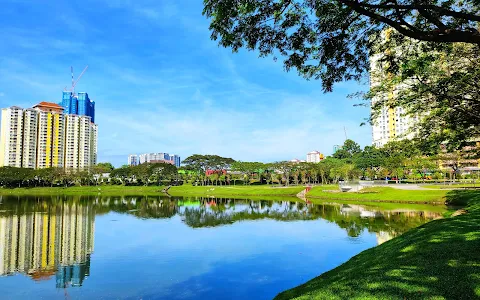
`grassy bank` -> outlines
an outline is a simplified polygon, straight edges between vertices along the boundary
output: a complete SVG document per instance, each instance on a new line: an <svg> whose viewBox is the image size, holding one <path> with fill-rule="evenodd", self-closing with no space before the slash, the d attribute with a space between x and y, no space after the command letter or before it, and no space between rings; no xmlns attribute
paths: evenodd
<svg viewBox="0 0 480 300"><path fill-rule="evenodd" d="M77 186L68 188L60 187L17 188L14 189L0 188L0 195L32 195L36 196L49 195L117 195L144 195L146 196L163 195L162 190L165 187L157 186ZM196 187L188 185L173 187L168 191L171 196L210 196L217 197L228 196L232 197L237 196L294 196L305 188L303 187L281 187L259 186L200 186Z"/></svg>
<svg viewBox="0 0 480 300"><path fill-rule="evenodd" d="M96 195L100 194L105 195L116 195L120 196L125 195L144 195L146 196L161 195L163 187L157 186L75 186L71 187L48 187L26 188L17 188L13 189L5 188L0 188L0 195L24 195L37 196L60 195Z"/></svg>
<svg viewBox="0 0 480 300"><path fill-rule="evenodd" d="M273 187L264 185L262 186L198 186L182 185L184 186L173 187L167 192L173 196L211 196L215 197L228 196L295 196L305 188L301 186L291 187Z"/></svg>
<svg viewBox="0 0 480 300"><path fill-rule="evenodd" d="M402 190L389 187L378 187L366 188L358 192L353 192L343 193L338 190L338 186L334 185L327 185L325 186L320 186L314 187L311 191L307 193L307 198L329 200L373 201L376 202L380 201L391 202L436 204L442 204L445 202L445 198L448 191L446 190Z"/></svg>
<svg viewBox="0 0 480 300"><path fill-rule="evenodd" d="M456 189L475 188L480 188L480 183L472 184L474 183L462 183L460 184L431 184L421 185L422 187L430 189Z"/></svg>
<svg viewBox="0 0 480 300"><path fill-rule="evenodd" d="M414 229L379 246L365 251L354 257L344 264L298 287L279 294L275 299L479 299L480 292L480 191L463 191L457 190L448 192L446 199L452 204L465 206L467 213L459 216L433 221Z"/></svg>
<svg viewBox="0 0 480 300"><path fill-rule="evenodd" d="M368 188L356 193L353 192L345 193L338 192L338 185L315 186L306 196L313 202L320 200L334 200L370 202L391 202L425 204L437 204L444 203L447 190L400 190L388 187ZM76 186L67 188L61 187L16 188L14 189L0 188L0 195L32 195L36 196L49 195L116 195L120 196L125 195L135 195L154 196L163 195L162 190L165 187L157 186ZM264 185L242 186L199 186L183 185L176 187L171 187L168 192L172 196L224 197L281 196L287 196L294 197L305 188L301 186L289 187L275 187Z"/></svg>

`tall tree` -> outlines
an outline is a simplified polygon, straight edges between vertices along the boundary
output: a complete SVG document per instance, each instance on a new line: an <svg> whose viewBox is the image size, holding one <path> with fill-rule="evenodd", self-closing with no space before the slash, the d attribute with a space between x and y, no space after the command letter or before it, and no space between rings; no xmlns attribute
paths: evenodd
<svg viewBox="0 0 480 300"><path fill-rule="evenodd" d="M373 46L378 40L380 32L386 28L393 28L404 36L418 40L439 43L465 42L480 45L480 34L478 28L480 17L480 3L476 0L436 0L428 1L406 0L393 1L387 0L204 0L204 15L210 19L211 39L219 40L219 44L237 51L241 48L258 49L261 56L278 55L285 57L284 65L286 70L296 68L300 74L306 78L321 79L324 91L331 91L334 83L345 80L360 79L369 68L368 59Z"/></svg>
<svg viewBox="0 0 480 300"><path fill-rule="evenodd" d="M372 71L372 76L379 80L365 96L368 103L373 100L372 124L385 107L401 106L404 110L404 114L418 119L417 125L410 130L422 144L423 148L437 151L440 143L446 145L450 151L459 149L467 145L472 139L480 135L480 103L480 45L476 45L460 43L433 46L425 43L416 43L409 40L402 40L397 37L389 41L389 49L382 62L378 63ZM395 97L388 96L394 91Z"/></svg>
<svg viewBox="0 0 480 300"><path fill-rule="evenodd" d="M362 152L358 153L354 156L354 163L358 169L362 170L364 177L367 173L370 169L372 171L370 175L377 173L384 162L385 156L384 158L383 152L376 148L371 146L366 146Z"/></svg>
<svg viewBox="0 0 480 300"><path fill-rule="evenodd" d="M350 139L346 139L341 149L337 150L333 155L334 158L341 159L351 158L356 154L361 152L361 147L357 143Z"/></svg>

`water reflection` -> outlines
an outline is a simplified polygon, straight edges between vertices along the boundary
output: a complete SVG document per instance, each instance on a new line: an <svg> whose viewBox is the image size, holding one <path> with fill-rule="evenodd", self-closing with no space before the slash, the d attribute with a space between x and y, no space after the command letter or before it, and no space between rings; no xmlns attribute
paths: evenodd
<svg viewBox="0 0 480 300"><path fill-rule="evenodd" d="M32 202L20 203L12 209L3 212L0 216L0 275L11 275L17 272L22 273L37 281L49 279L55 275L57 288L63 288L69 286L81 286L85 278L89 275L90 263L90 255L93 251L94 243L94 222L95 216L92 203L83 204L68 202L53 203L48 201L44 202Z"/></svg>
<svg viewBox="0 0 480 300"><path fill-rule="evenodd" d="M378 245L414 227L441 216L441 212L420 211L409 209L383 209L379 207L350 204L327 203L321 204L313 204L300 201L276 201L221 198L213 199L208 198L126 197L104 197L64 196L62 197L0 197L0 275L25 274L35 281L55 279L56 288L79 287L90 274L90 258L94 250L95 216L104 215L111 212L133 216L138 219L177 219L180 226L186 226L190 228L210 228L209 230L239 222L254 222L259 229L262 225L261 220L273 220L281 222L324 220L343 230L352 239L359 237L366 231L375 234Z"/></svg>

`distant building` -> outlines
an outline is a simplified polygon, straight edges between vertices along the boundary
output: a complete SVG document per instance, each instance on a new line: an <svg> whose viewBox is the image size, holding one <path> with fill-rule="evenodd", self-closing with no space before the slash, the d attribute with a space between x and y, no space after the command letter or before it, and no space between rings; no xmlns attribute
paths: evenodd
<svg viewBox="0 0 480 300"><path fill-rule="evenodd" d="M5 166L29 168L49 168L53 167L77 169L86 169L97 163L97 152L98 126L92 123L89 116L70 115L63 113L64 108L58 104L46 102L42 102L31 108L23 109L17 106L2 109L2 122L0 130L0 166Z"/></svg>
<svg viewBox="0 0 480 300"><path fill-rule="evenodd" d="M385 106L377 116L372 121L372 144L377 147L382 147L386 144L391 141L406 139L411 139L415 136L413 130L419 121L418 116L411 116L407 115L405 109L399 106L395 106L389 107ZM370 56L370 84L371 88L379 85L383 79L390 75L384 68L382 58L385 55L382 53L378 53ZM392 88L392 90L372 99L372 105L381 100L388 100L393 103L398 92L402 90L402 86L399 85ZM392 30L388 29L382 33L384 41L387 41L390 37ZM391 51L391 49L387 49L386 51Z"/></svg>
<svg viewBox="0 0 480 300"><path fill-rule="evenodd" d="M181 163L181 161L180 156L176 155L174 155L170 157L170 161L171 160L173 161L175 166L178 167L180 167Z"/></svg>
<svg viewBox="0 0 480 300"><path fill-rule="evenodd" d="M39 144L37 140L38 138L37 131L38 133L38 123L40 118L36 111L36 110L30 108L25 110L24 111L23 127L22 140L22 166L26 168L35 168L37 161L37 148Z"/></svg>
<svg viewBox="0 0 480 300"><path fill-rule="evenodd" d="M36 168L63 167L64 165L65 127L65 116L63 113L63 108L55 103L42 102L34 106L35 109L38 113L38 129L37 127L38 136L37 155Z"/></svg>
<svg viewBox="0 0 480 300"><path fill-rule="evenodd" d="M290 160L291 163L298 163L307 162L304 160L300 160L295 158L295 159Z"/></svg>
<svg viewBox="0 0 480 300"><path fill-rule="evenodd" d="M75 94L70 91L64 91L63 93L61 105L64 109L64 114L72 114L84 116L88 116L91 118L91 122L95 124L95 102L91 100L86 92L80 92L77 94Z"/></svg>
<svg viewBox="0 0 480 300"><path fill-rule="evenodd" d="M128 158L128 165L131 166L135 166L139 164L139 157L136 155L129 155Z"/></svg>
<svg viewBox="0 0 480 300"><path fill-rule="evenodd" d="M0 138L0 166L22 167L23 143L24 130L23 129L24 112L22 108L14 106L8 108L2 109L1 129Z"/></svg>
<svg viewBox="0 0 480 300"><path fill-rule="evenodd" d="M337 152L338 150L342 149L342 146L340 145L334 145L333 148L333 153Z"/></svg>
<svg viewBox="0 0 480 300"><path fill-rule="evenodd" d="M322 160L324 159L324 155L318 151L312 151L308 153L307 154L307 158L306 162L313 163L318 163Z"/></svg>
<svg viewBox="0 0 480 300"><path fill-rule="evenodd" d="M170 163L176 166L176 167L180 167L181 163L181 161L180 156L176 155L171 155L167 153L144 153L146 154L142 154L138 155L137 164L150 163L161 162ZM131 159L133 159L133 156L137 157L137 155L130 155L128 159L129 165L135 165L131 163Z"/></svg>
<svg viewBox="0 0 480 300"><path fill-rule="evenodd" d="M65 115L65 128L66 132L65 137L65 162L64 167L67 169L85 169L96 164L97 156L97 149L98 127L96 124L91 123L91 119L87 116L71 115Z"/></svg>

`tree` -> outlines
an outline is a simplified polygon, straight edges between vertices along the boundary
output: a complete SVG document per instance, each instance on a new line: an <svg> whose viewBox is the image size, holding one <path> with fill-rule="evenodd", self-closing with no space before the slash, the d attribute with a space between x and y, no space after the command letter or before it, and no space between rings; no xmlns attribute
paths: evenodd
<svg viewBox="0 0 480 300"><path fill-rule="evenodd" d="M422 179L426 179L426 173L430 171L433 171L437 169L437 165L433 159L429 157L419 156L408 159L405 162L406 167L410 168L415 174L420 174Z"/></svg>
<svg viewBox="0 0 480 300"><path fill-rule="evenodd" d="M282 161L280 162L276 162L272 164L272 168L282 174L283 177L285 181L285 185L288 186L290 181L290 176L295 168L295 165L292 163L288 161ZM282 176L281 178L280 176L280 182L281 180Z"/></svg>
<svg viewBox="0 0 480 300"><path fill-rule="evenodd" d="M90 172L91 170L92 179L95 183L97 186L102 176L102 174L109 173L111 173L114 169L113 165L110 163L99 163L96 165L92 166Z"/></svg>
<svg viewBox="0 0 480 300"><path fill-rule="evenodd" d="M369 176L372 180L375 173L377 173L384 162L385 157L383 152L376 148L371 146L366 146L362 152L358 153L354 156L354 161L356 168L362 170L364 177L370 169L370 172Z"/></svg>
<svg viewBox="0 0 480 300"><path fill-rule="evenodd" d="M348 159L352 157L350 153L346 150L342 149L338 149L332 156L333 158L338 159Z"/></svg>
<svg viewBox="0 0 480 300"><path fill-rule="evenodd" d="M258 49L261 56L278 55L285 57L284 65L287 71L295 67L304 78L321 79L324 91L331 91L334 83L352 79L360 80L369 67L368 58L373 47L380 37L380 32L386 28L393 28L402 35L413 39L437 43L448 43L459 42L480 44L480 35L477 24L480 20L480 3L476 0L453 1L443 0L422 1L412 0L390 1L382 0L205 0L203 13L210 21L211 37L225 47L231 47L235 52L244 47L251 50Z"/></svg>
<svg viewBox="0 0 480 300"><path fill-rule="evenodd" d="M357 143L350 139L345 140L345 141L343 146L333 154L333 157L339 159L345 159L350 158L354 155L360 152L361 152L361 148Z"/></svg>
<svg viewBox="0 0 480 300"><path fill-rule="evenodd" d="M113 170L110 174L110 178L115 178L121 181L122 184L125 184L132 174L132 167L128 166L129 165L125 165L121 167Z"/></svg>
<svg viewBox="0 0 480 300"><path fill-rule="evenodd" d="M103 162L105 163L97 163L96 166L101 168L107 172L111 172L112 171L115 169L113 165L112 164L108 162Z"/></svg>
<svg viewBox="0 0 480 300"><path fill-rule="evenodd" d="M229 169L230 167L235 161L231 158L222 157L217 155L203 155L195 154L188 157L182 162L186 167L201 173L205 173L208 170L215 170L217 171Z"/></svg>
<svg viewBox="0 0 480 300"><path fill-rule="evenodd" d="M364 97L369 104L371 100L373 112L371 119L372 123L385 107L401 106L404 110L404 114L418 119L418 126L411 130L422 144L422 148L437 152L439 143L446 145L450 151L462 148L469 141L480 135L480 114L477 113L480 109L480 45L459 44L433 45L400 40L396 37L390 41L388 56L372 70L372 76L380 80ZM393 91L396 97L385 96Z"/></svg>
<svg viewBox="0 0 480 300"><path fill-rule="evenodd" d="M178 176L178 171L175 165L173 165L169 163L153 163L155 164L150 164L148 165L150 177L152 178L152 180L156 181L158 185L161 185L161 181L164 180L177 180Z"/></svg>

